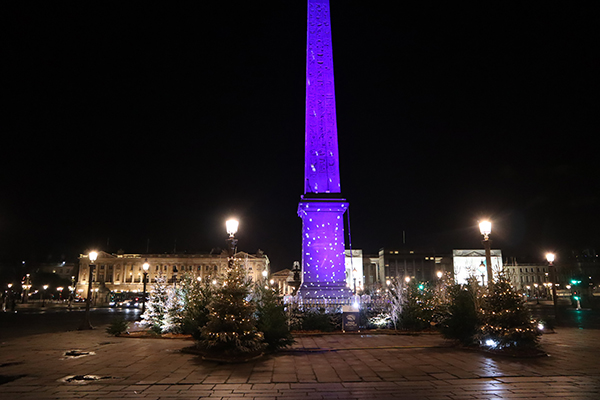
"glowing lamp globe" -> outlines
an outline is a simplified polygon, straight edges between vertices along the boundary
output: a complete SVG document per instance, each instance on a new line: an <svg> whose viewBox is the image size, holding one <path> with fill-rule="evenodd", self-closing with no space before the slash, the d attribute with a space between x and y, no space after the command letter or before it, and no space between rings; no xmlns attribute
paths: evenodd
<svg viewBox="0 0 600 400"><path fill-rule="evenodd" d="M552 253L547 253L546 256L547 261L550 263L554 262L555 259L555 255Z"/></svg>
<svg viewBox="0 0 600 400"><path fill-rule="evenodd" d="M89 259L92 263L96 261L98 254L96 251L93 251L89 253Z"/></svg>
<svg viewBox="0 0 600 400"><path fill-rule="evenodd" d="M147 272L148 271L150 266L148 262L145 262L142 267L145 272Z"/></svg>
<svg viewBox="0 0 600 400"><path fill-rule="evenodd" d="M226 221L226 225L227 233L232 237L234 236L238 229L239 223L238 221L234 219L231 219Z"/></svg>
<svg viewBox="0 0 600 400"><path fill-rule="evenodd" d="M479 223L479 225L480 231L483 236L487 238L491 233L491 222L487 221L483 221Z"/></svg>

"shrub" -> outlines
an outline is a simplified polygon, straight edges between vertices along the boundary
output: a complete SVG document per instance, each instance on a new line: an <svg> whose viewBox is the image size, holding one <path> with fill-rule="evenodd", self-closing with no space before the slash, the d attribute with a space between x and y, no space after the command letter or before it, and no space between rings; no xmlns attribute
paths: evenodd
<svg viewBox="0 0 600 400"><path fill-rule="evenodd" d="M106 332L111 335L116 336L127 332L129 328L129 323L125 321L122 317L118 317L114 319L113 320L110 325L106 328Z"/></svg>
<svg viewBox="0 0 600 400"><path fill-rule="evenodd" d="M332 318L330 314L326 312L324 308L320 308L317 310L306 310L302 319L302 330L315 331L330 332L335 329L335 321L332 321Z"/></svg>

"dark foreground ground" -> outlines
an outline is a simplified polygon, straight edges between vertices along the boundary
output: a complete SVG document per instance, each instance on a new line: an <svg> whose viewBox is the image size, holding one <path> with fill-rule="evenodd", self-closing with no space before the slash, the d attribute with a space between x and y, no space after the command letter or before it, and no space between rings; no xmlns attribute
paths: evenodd
<svg viewBox="0 0 600 400"><path fill-rule="evenodd" d="M0 398L25 400L44 399L226 399L393 399L534 399L541 398L600 399L600 329L558 328L556 333L543 335L542 345L550 356L541 358L521 359L498 356L453 347L436 334L414 336L395 335L343 334L298 337L297 342L290 350L244 364L234 365L203 361L198 356L179 352L193 342L179 339L153 339L109 337L100 326L96 330L41 334L6 340L0 344ZM74 349L89 354L72 357L66 354Z"/></svg>

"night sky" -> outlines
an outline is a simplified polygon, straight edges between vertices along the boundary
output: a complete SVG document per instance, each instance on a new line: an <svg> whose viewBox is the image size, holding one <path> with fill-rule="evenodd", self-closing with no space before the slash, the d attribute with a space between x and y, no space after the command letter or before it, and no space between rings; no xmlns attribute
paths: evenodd
<svg viewBox="0 0 600 400"><path fill-rule="evenodd" d="M290 268L301 252L301 221L295 212L303 190L306 23L306 3L299 0L254 2L200 2L190 8L168 3L22 3L2 6L3 109L0 172L0 263L72 260L92 248L113 252L206 252L226 245L225 219L232 215L240 219L239 250L254 252L260 248L271 258L273 270ZM565 255L572 249L600 248L598 160L598 21L592 3L538 2L463 3L451 2L408 4L331 0L333 44L342 191L349 203L353 247L369 253L403 244L403 231L407 246L434 248L440 254L455 248L481 248L478 219L491 218L493 247L502 249L504 257L541 257L547 248Z"/></svg>

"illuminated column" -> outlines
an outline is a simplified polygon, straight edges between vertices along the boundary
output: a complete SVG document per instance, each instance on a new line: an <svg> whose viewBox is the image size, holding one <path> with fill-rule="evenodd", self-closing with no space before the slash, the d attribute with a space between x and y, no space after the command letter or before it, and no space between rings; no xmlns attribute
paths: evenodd
<svg viewBox="0 0 600 400"><path fill-rule="evenodd" d="M302 237L302 261L303 269L302 284L298 293L304 298L346 298L352 295L351 289L346 286L343 215L349 204L342 198L340 182L334 86L330 20L328 0L308 0L306 80L305 159L305 177L304 194L298 208L298 214L303 220Z"/></svg>
<svg viewBox="0 0 600 400"><path fill-rule="evenodd" d="M331 31L328 0L308 0L308 21L306 75L305 143L305 188L304 193L340 193L341 189L339 172L337 131L331 38Z"/></svg>

